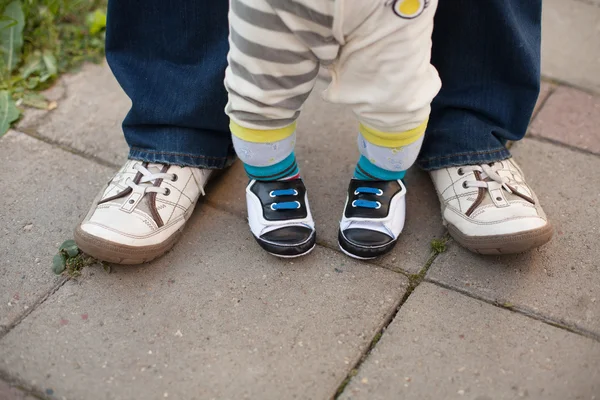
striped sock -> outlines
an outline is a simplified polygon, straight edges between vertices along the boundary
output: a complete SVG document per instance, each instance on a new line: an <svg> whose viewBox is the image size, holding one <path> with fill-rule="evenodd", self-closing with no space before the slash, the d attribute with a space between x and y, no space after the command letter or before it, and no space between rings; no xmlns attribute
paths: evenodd
<svg viewBox="0 0 600 400"><path fill-rule="evenodd" d="M365 157L361 155L354 172L354 178L361 180L375 180L388 181L402 179L404 178L406 171L394 171L386 170L375 165Z"/></svg>
<svg viewBox="0 0 600 400"><path fill-rule="evenodd" d="M290 180L294 179L298 179L300 175L294 152L293 152L283 160L273 165L261 167L254 166L244 163L244 167L247 174L250 179L254 179L260 181Z"/></svg>

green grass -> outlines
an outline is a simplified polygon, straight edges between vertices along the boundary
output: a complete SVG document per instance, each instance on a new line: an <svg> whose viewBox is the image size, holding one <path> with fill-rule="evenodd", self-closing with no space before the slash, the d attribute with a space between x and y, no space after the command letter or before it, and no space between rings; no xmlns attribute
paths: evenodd
<svg viewBox="0 0 600 400"><path fill-rule="evenodd" d="M106 0L0 0L0 137L19 116L24 107L51 109L56 107L38 93L49 87L60 74L68 71L86 61L98 62L104 57L104 30L106 22Z"/></svg>

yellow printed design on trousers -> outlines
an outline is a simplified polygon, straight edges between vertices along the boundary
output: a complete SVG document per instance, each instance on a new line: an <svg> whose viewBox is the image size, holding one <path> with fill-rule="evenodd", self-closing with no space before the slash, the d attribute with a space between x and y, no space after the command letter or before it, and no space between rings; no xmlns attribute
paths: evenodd
<svg viewBox="0 0 600 400"><path fill-rule="evenodd" d="M395 0L393 4L393 9L395 14L402 18L407 19L413 19L417 17L422 14L425 9L429 4L429 0Z"/></svg>

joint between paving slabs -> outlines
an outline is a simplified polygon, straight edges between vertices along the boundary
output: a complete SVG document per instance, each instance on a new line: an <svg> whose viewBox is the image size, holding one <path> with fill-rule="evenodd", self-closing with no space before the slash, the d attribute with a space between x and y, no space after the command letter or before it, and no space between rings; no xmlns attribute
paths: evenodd
<svg viewBox="0 0 600 400"><path fill-rule="evenodd" d="M0 379L7 383L10 387L15 388L22 392L24 392L27 396L35 398L41 400L47 400L48 396L36 389L26 384L20 380L11 376L11 375L4 370L0 369Z"/></svg>
<svg viewBox="0 0 600 400"><path fill-rule="evenodd" d="M371 353L378 343L386 330L396 317L400 310L415 290L425 279L426 274L433 263L442 252L446 251L445 247L433 248L431 256L419 272L415 274L407 275L409 279L409 285L404 295L390 314L385 320L382 327L377 331L367 348L339 386L331 399L336 400L342 395L345 389L350 382L358 373L363 363L367 360ZM440 242L445 246L450 240L450 235L446 232Z"/></svg>
<svg viewBox="0 0 600 400"><path fill-rule="evenodd" d="M527 138L533 140L554 145L560 147L568 149L582 154L595 156L600 158L600 154L589 150L578 147L562 142L552 139L540 136L534 134L528 133Z"/></svg>
<svg viewBox="0 0 600 400"><path fill-rule="evenodd" d="M121 167L121 165L116 164L91 154L83 152L77 149L73 148L58 141L51 139L39 134L35 129L31 128L22 128L13 130L17 132L23 134L69 153L93 162L102 166L117 169Z"/></svg>
<svg viewBox="0 0 600 400"><path fill-rule="evenodd" d="M428 279L424 279L425 282L433 284L441 288L452 291L471 298L491 305L503 309L516 313L551 326L591 339L600 343L600 334L575 326L569 324L563 321L556 320L535 312L525 307L518 306L506 301L496 300L492 300L481 297L467 291L446 284L438 281Z"/></svg>
<svg viewBox="0 0 600 400"><path fill-rule="evenodd" d="M0 341L11 331L19 325L26 318L35 310L40 306L51 296L59 290L70 278L68 277L62 277L51 289L41 296L26 310L18 317L15 321L8 325L0 331Z"/></svg>

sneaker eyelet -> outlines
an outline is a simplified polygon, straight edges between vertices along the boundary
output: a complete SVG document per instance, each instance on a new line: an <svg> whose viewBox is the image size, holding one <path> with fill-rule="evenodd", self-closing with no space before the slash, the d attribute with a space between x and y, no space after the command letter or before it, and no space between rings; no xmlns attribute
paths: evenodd
<svg viewBox="0 0 600 400"><path fill-rule="evenodd" d="M130 204L134 204L135 202L135 200L133 199L131 199L127 202Z"/></svg>
<svg viewBox="0 0 600 400"><path fill-rule="evenodd" d="M377 207L374 209L379 209L383 206L382 205L379 201L375 202L377 203Z"/></svg>
<svg viewBox="0 0 600 400"><path fill-rule="evenodd" d="M502 201L503 200L502 197L496 197L497 202L498 201Z"/></svg>
<svg viewBox="0 0 600 400"><path fill-rule="evenodd" d="M358 207L355 205L356 200L354 200L351 204L352 207L354 208Z"/></svg>
<svg viewBox="0 0 600 400"><path fill-rule="evenodd" d="M273 211L275 211L277 210L273 207L275 206L279 203L273 203L270 205L270 209Z"/></svg>
<svg viewBox="0 0 600 400"><path fill-rule="evenodd" d="M169 188L165 188L165 191L163 195L165 196L169 196L171 192Z"/></svg>
<svg viewBox="0 0 600 400"><path fill-rule="evenodd" d="M464 172L462 168L458 168L457 172L459 176L463 176L464 174Z"/></svg>
<svg viewBox="0 0 600 400"><path fill-rule="evenodd" d="M467 181L464 181L462 185L462 186L464 189L468 189L470 187L468 186L467 185Z"/></svg>
<svg viewBox="0 0 600 400"><path fill-rule="evenodd" d="M178 176L177 174L173 174L171 181L174 182L176 182L178 180Z"/></svg>
<svg viewBox="0 0 600 400"><path fill-rule="evenodd" d="M273 193L274 193L274 191L270 191L269 193L269 197L274 198L275 197Z"/></svg>
<svg viewBox="0 0 600 400"><path fill-rule="evenodd" d="M379 190L377 194L375 195L379 197L383 195L383 190L379 189L377 190Z"/></svg>

